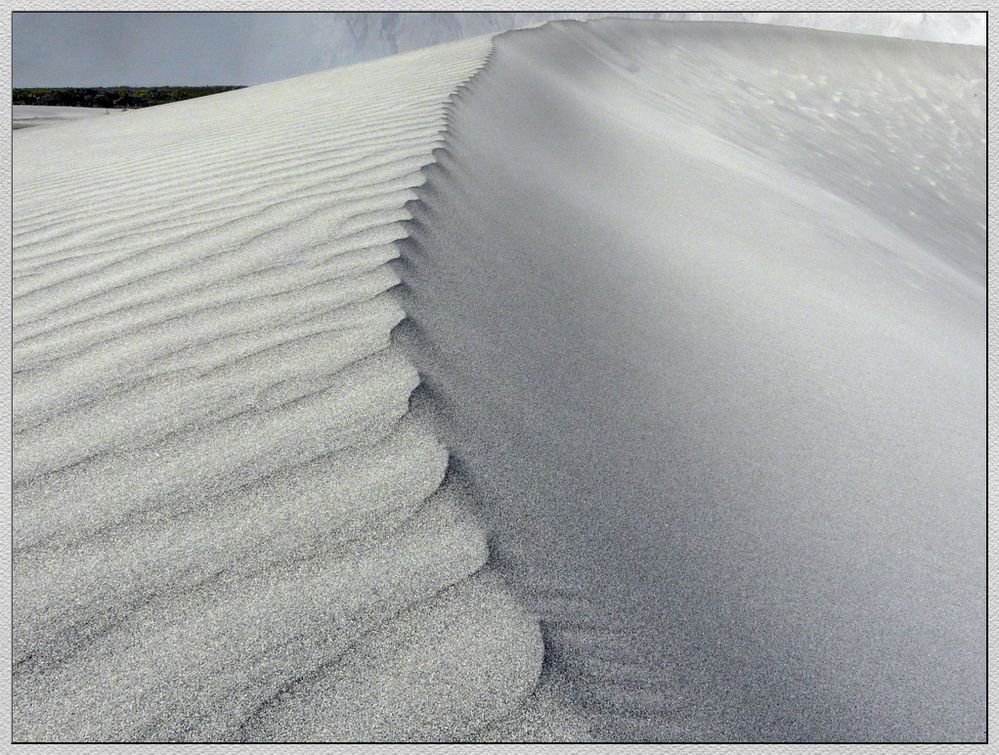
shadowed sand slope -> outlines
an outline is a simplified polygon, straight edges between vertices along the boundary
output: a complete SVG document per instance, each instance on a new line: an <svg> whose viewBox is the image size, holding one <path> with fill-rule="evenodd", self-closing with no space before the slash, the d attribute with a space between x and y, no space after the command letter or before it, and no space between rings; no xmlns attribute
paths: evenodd
<svg viewBox="0 0 999 755"><path fill-rule="evenodd" d="M459 465L483 501L497 562L529 606L542 616L546 642L545 678L561 681L607 739L974 740L984 738L985 302L984 51L970 48L779 28L602 21L558 24L498 37L490 64L463 92L417 204L398 268L407 288L406 343L448 417L442 429Z"/></svg>
<svg viewBox="0 0 999 755"><path fill-rule="evenodd" d="M18 740L431 740L473 737L482 728L540 726L535 688L543 654L539 628L486 566L488 546L447 473L448 456L411 397L421 378L390 336L405 314L397 302L398 275L389 267L432 150L442 142L449 97L486 61L490 39L480 38L349 68L109 118L14 134L14 738Z"/></svg>
<svg viewBox="0 0 999 755"><path fill-rule="evenodd" d="M984 222L984 51L968 48L770 27L607 21L550 25L133 113L14 133L14 737L18 740L300 740L581 739L590 731L608 740L972 740L984 737Z"/></svg>

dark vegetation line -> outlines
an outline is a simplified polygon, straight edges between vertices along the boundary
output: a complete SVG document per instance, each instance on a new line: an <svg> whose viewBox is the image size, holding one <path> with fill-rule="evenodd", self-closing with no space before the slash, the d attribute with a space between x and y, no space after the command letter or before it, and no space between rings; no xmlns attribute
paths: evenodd
<svg viewBox="0 0 999 755"><path fill-rule="evenodd" d="M244 88L244 85L222 85L218 86L106 87L13 88L13 105L71 106L76 107L111 108L139 108L179 101Z"/></svg>

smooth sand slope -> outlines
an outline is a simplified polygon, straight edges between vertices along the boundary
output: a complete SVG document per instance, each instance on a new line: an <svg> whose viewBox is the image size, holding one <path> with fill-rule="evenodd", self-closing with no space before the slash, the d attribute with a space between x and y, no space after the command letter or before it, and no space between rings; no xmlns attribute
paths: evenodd
<svg viewBox="0 0 999 755"><path fill-rule="evenodd" d="M411 351L452 424L443 434L461 468L484 501L497 561L546 628L546 676L567 681L603 739L980 740L985 729L985 53L981 49L761 26L602 21L556 24L497 37L491 62L459 97L446 145L429 171L404 252Z"/></svg>
<svg viewBox="0 0 999 755"><path fill-rule="evenodd" d="M491 46L486 37L359 66L105 119L16 132L14 142L14 738L18 740L428 740L474 737L487 725L494 736L517 736L545 720L534 689L543 657L539 628L488 568L485 535L459 506L461 494L446 478L448 455L410 399L421 378L390 337L404 315L397 301L398 275L389 267L424 166L441 139L450 95L483 64Z"/></svg>
<svg viewBox="0 0 999 755"><path fill-rule="evenodd" d="M979 739L984 735L984 69L983 50L762 26L603 21L555 24L111 118L19 131L14 136L14 738L24 740L429 740L461 738L698 740Z"/></svg>
<svg viewBox="0 0 999 755"><path fill-rule="evenodd" d="M12 126L14 130L32 127L53 125L67 121L72 121L107 115L120 115L125 112L100 108L49 106L13 105L12 110Z"/></svg>

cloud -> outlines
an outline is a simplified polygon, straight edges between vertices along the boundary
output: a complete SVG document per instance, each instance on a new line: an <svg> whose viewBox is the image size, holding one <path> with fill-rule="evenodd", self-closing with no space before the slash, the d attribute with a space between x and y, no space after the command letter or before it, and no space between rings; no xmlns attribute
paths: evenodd
<svg viewBox="0 0 999 755"><path fill-rule="evenodd" d="M679 20L720 20L774 23L979 45L985 44L985 15L973 13L540 13L504 12L460 13L17 13L13 20L13 77L15 86L71 86L253 84L276 80L471 36L539 24L554 18L580 19L611 15Z"/></svg>

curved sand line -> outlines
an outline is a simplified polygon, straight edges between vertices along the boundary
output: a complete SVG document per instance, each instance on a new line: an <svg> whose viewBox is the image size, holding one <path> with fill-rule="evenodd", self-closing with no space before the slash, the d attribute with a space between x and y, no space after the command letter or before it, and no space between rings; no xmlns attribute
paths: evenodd
<svg viewBox="0 0 999 755"><path fill-rule="evenodd" d="M985 576L984 52L973 48L738 24L674 24L609 21L550 24L496 37L491 65L465 87L416 203L397 267L407 291L403 341L447 419L438 426L463 474L484 501L494 562L543 621L546 644L545 677L567 689L604 740L974 741L985 737Z"/></svg>
<svg viewBox="0 0 999 755"><path fill-rule="evenodd" d="M406 315L397 302L400 281L391 267L422 171L445 136L447 102L486 63L491 41L484 37L352 67L74 126L17 133L14 166L14 739L22 741L438 740L512 736L550 726L555 706L535 690L543 654L537 621L520 608L488 565L489 551L429 422L433 407L417 399L420 376L394 343L393 330Z"/></svg>
<svg viewBox="0 0 999 755"><path fill-rule="evenodd" d="M15 535L14 738L28 740L309 740L582 739L591 723L602 739L974 739L981 729L980 452L978 444L980 329L983 210L976 127L977 51L788 30L608 22L558 25L483 39L129 115L129 124L76 124L15 135Z"/></svg>

